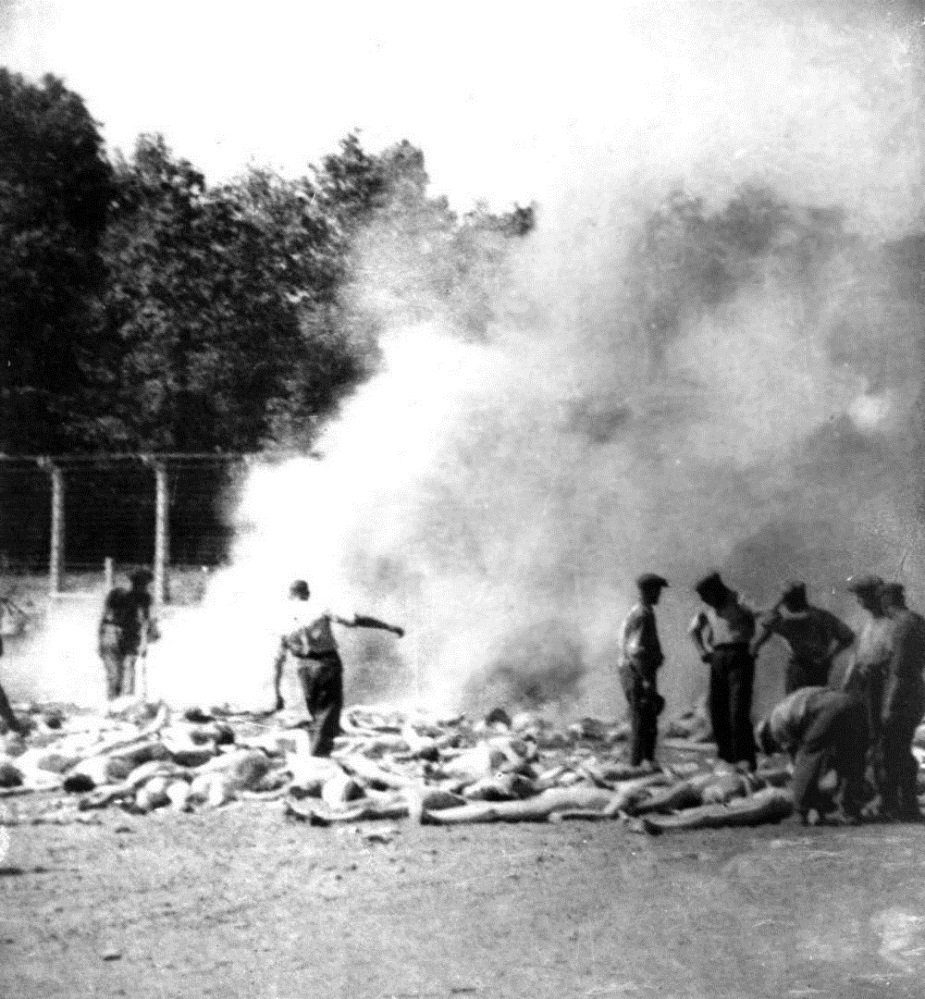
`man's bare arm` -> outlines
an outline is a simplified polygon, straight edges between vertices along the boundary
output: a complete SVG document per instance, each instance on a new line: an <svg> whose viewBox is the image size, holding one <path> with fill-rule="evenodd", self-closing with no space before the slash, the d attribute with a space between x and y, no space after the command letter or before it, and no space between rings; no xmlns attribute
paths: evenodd
<svg viewBox="0 0 925 999"><path fill-rule="evenodd" d="M704 614L700 612L695 617L689 626L688 633L692 640L702 660L707 662L711 651L707 645L704 638L704 631L710 625Z"/></svg>
<svg viewBox="0 0 925 999"><path fill-rule="evenodd" d="M346 619L337 617L332 618L338 623L346 627L353 628L364 628L389 631L399 637L404 636L404 629L387 623L379 619L370 616L357 614L351 619Z"/></svg>

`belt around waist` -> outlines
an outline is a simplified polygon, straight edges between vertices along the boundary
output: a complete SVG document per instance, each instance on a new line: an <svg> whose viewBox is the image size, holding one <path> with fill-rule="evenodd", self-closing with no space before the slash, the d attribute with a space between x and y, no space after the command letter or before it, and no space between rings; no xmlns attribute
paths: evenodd
<svg viewBox="0 0 925 999"><path fill-rule="evenodd" d="M726 643L718 643L713 646L713 651L749 651L749 642L728 642Z"/></svg>
<svg viewBox="0 0 925 999"><path fill-rule="evenodd" d="M335 649L323 652L309 652L305 653L297 652L292 652L292 655L299 659L318 661L335 660L339 660L339 655L338 650Z"/></svg>

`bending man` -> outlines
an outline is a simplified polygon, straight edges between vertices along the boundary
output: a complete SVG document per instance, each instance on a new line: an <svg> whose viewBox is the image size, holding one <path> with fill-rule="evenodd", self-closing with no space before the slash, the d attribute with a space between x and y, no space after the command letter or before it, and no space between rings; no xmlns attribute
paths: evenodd
<svg viewBox="0 0 925 999"><path fill-rule="evenodd" d="M859 820L864 800L864 778L866 751L868 740L866 711L863 703L854 696L817 685L801 688L784 699L758 727L757 734L762 749L767 755L782 749L790 754L794 762L793 786L794 804L805 824L812 809L821 817L835 810L833 798L819 789L820 780L829 768L834 769L840 778L841 805L845 818L852 823Z"/></svg>
<svg viewBox="0 0 925 999"><path fill-rule="evenodd" d="M285 707L279 686L286 658L291 656L297 663L297 675L303 690L306 706L314 722L314 728L311 751L313 756L329 756L334 746L334 739L340 732L340 717L343 706L343 669L332 627L335 623L348 628L365 628L389 631L402 638L404 630L369 616L354 615L352 620L309 606L310 590L306 580L296 580L290 587L289 595L293 605L292 627L281 636L279 649L274 662L274 688L277 711Z"/></svg>

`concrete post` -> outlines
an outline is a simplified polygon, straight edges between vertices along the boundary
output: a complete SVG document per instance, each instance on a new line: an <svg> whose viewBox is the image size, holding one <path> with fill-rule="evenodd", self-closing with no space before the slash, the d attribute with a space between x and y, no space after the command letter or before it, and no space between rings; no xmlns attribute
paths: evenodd
<svg viewBox="0 0 925 999"><path fill-rule="evenodd" d="M169 508L168 475L166 464L158 461L154 463L156 491L155 528L153 596L155 606L160 606L166 601L167 589L167 580L166 573L169 560Z"/></svg>

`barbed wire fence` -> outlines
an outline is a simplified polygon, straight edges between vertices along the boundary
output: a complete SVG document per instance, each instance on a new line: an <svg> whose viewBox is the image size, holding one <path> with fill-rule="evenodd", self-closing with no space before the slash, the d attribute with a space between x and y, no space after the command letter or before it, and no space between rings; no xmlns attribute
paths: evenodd
<svg viewBox="0 0 925 999"><path fill-rule="evenodd" d="M244 453L199 454L193 453L0 456L0 573L11 578L48 573L48 595L59 598L112 583L115 572L148 564L154 572L153 596L159 604L171 600L171 581L204 576L227 561L232 537L231 516L249 469L258 456Z"/></svg>

